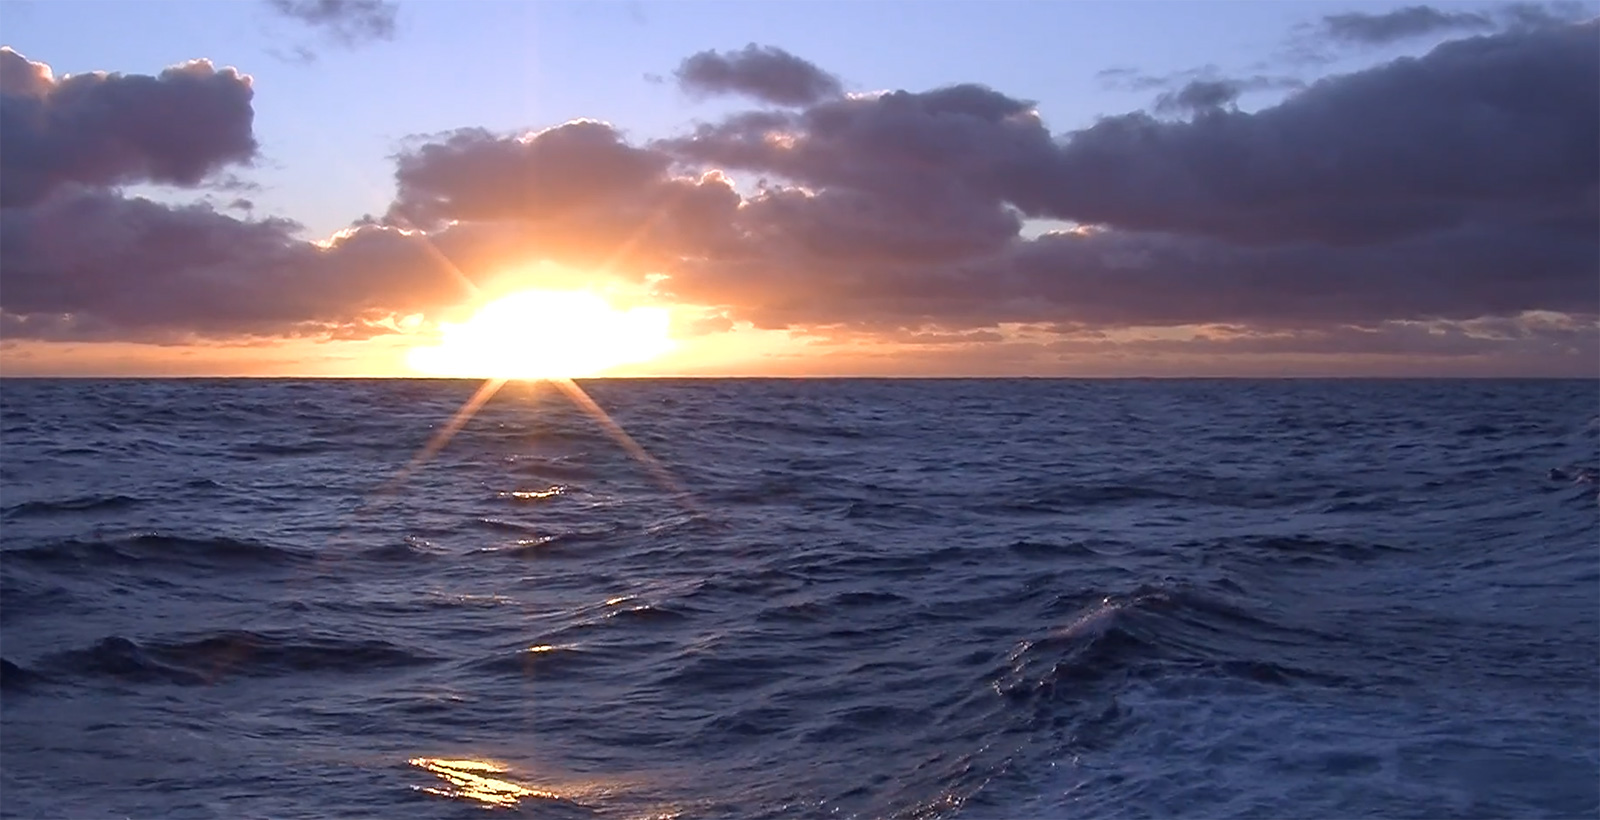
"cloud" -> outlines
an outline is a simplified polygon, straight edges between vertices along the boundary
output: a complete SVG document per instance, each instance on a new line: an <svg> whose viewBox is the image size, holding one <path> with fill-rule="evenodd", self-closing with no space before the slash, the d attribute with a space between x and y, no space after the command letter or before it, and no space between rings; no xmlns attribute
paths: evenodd
<svg viewBox="0 0 1600 820"><path fill-rule="evenodd" d="M249 336L360 336L395 332L393 316L429 312L461 301L468 293L439 260L441 251L475 270L485 261L453 242L373 224L354 228L323 244L298 239L299 225L282 219L237 219L204 205L177 206L85 188L66 188L29 208L0 208L0 252L4 273L3 316L6 338L113 340L170 343Z"/></svg>
<svg viewBox="0 0 1600 820"><path fill-rule="evenodd" d="M55 79L47 66L29 61L9 48L0 48L0 179L0 207L35 203L56 188L72 183L100 186L150 182L193 187L226 165L249 162L255 155L251 79L228 67L217 71L209 61L197 60L166 69L156 76L89 73Z"/></svg>
<svg viewBox="0 0 1600 820"><path fill-rule="evenodd" d="M322 31L339 43L352 46L374 41L391 40L395 35L398 4L384 0L263 0L274 12ZM310 52L300 48L300 57L305 58Z"/></svg>
<svg viewBox="0 0 1600 820"><path fill-rule="evenodd" d="M1106 118L1084 132L1053 136L1029 103L975 85L824 101L799 111L741 113L654 146L689 163L711 164L777 179L738 209L739 253L687 261L662 286L683 299L727 305L732 316L771 328L843 323L882 330L900 327L982 328L1008 322L1069 322L1095 327L1233 322L1284 327L1505 316L1535 309L1593 314L1599 301L1596 200L1600 79L1593 25L1501 35L1447 44L1428 55L1324 80L1254 115L1215 108L1231 89L1220 89L1191 120L1161 121L1139 113ZM1017 233L1022 215L1099 226L1026 241Z"/></svg>
<svg viewBox="0 0 1600 820"><path fill-rule="evenodd" d="M1492 6L1480 6L1470 11L1415 5L1382 12L1350 12L1327 15L1294 27L1278 59L1303 67L1332 64L1354 51L1394 48L1411 41L1439 41L1446 38L1528 32L1563 27L1595 16L1597 7L1574 0L1557 0L1553 2L1507 2Z"/></svg>
<svg viewBox="0 0 1600 820"><path fill-rule="evenodd" d="M1508 228L1497 233L1474 229L1373 246L1331 247L1313 243L1254 248L1206 238L1109 230L1047 235L1035 240L1013 240L998 251L941 263L915 259L830 259L767 244L744 258L705 260L685 266L662 286L671 294L693 302L723 304L733 317L771 328L843 323L879 329L934 326L950 330L987 328L1007 323L1064 323L1083 328L1178 326L1220 322L1281 329L1396 321L1464 320L1541 310L1593 315L1600 302L1600 253L1594 242L1557 234Z"/></svg>
<svg viewBox="0 0 1600 820"><path fill-rule="evenodd" d="M1592 23L1449 42L1420 58L1405 58L1352 74L1326 78L1276 105L1253 113L1210 109L1187 121L1161 121L1139 113L1110 117L1071 135L1052 157L1036 163L1006 186L1009 199L1029 215L1111 225L1129 229L1194 233L1246 242L1313 240L1337 244L1397 238L1464 225L1509 220L1562 223L1593 231L1600 162L1600 42Z"/></svg>
<svg viewBox="0 0 1600 820"><path fill-rule="evenodd" d="M874 198L912 209L930 193L969 198L998 209L1012 175L1048 166L1057 151L1055 143L1029 101L1014 99L986 87L968 84L915 93L905 91L825 101L799 112L754 112L732 116L721 123L700 126L690 137L660 141L654 146L687 161L772 174L811 188L851 189L870 193Z"/></svg>
<svg viewBox="0 0 1600 820"><path fill-rule="evenodd" d="M48 65L31 61L7 46L0 46L0 94L22 97L42 97L48 95L55 85L53 73Z"/></svg>
<svg viewBox="0 0 1600 820"><path fill-rule="evenodd" d="M662 176L670 162L667 157L626 144L619 133L603 122L580 120L520 137L502 137L481 129L463 129L399 155L396 176L399 194L391 212L420 225L435 226L446 220L488 220L511 216L528 217L566 211L632 194Z"/></svg>
<svg viewBox="0 0 1600 820"><path fill-rule="evenodd" d="M1296 90L1304 88L1308 83L1294 76L1255 73L1241 76L1230 76L1212 63L1200 67L1163 74L1149 74L1132 67L1123 66L1104 69L1095 75L1101 84L1110 89L1133 91L1173 91L1198 82L1224 83L1236 87L1241 91Z"/></svg>
<svg viewBox="0 0 1600 820"><path fill-rule="evenodd" d="M1241 93L1245 90L1243 85L1237 81L1221 80L1194 80L1176 90L1163 94L1158 100L1156 109L1160 112L1196 113L1234 105Z"/></svg>
<svg viewBox="0 0 1600 820"><path fill-rule="evenodd" d="M1013 208L1025 215L1136 230L1194 234L1247 243L1309 241L1342 245L1396 239L1470 224L1509 221L1564 225L1587 236L1593 235L1600 161L1600 49L1593 24L1448 42L1422 58L1404 58L1364 71L1324 79L1278 104L1252 113L1210 109L1186 121L1158 120L1140 112L1110 117L1061 139L1050 133L1030 103L974 85L826 101L797 112L751 112L699 127L692 135L655 144L685 161L773 175L813 189L848 189L869 193L876 201L909 207L936 193L992 209Z"/></svg>
<svg viewBox="0 0 1600 820"><path fill-rule="evenodd" d="M1502 5L1496 10L1499 21L1504 29L1515 30L1557 27L1595 17L1596 13L1594 6L1571 0L1564 0L1556 2L1515 2Z"/></svg>
<svg viewBox="0 0 1600 820"><path fill-rule="evenodd" d="M680 87L691 93L704 95L721 94L740 94L777 105L788 106L807 105L842 94L842 86L838 78L779 48L750 44L741 50L728 52L704 51L685 59L676 72Z"/></svg>
<svg viewBox="0 0 1600 820"><path fill-rule="evenodd" d="M1325 35L1335 40L1347 43L1366 45L1383 45L1400 40L1441 32L1490 30L1496 25L1488 15L1471 12L1446 12L1428 6L1416 5L1381 13L1352 12L1329 15L1322 18L1320 28Z"/></svg>
<svg viewBox="0 0 1600 820"><path fill-rule="evenodd" d="M471 128L440 136L399 155L396 174L398 194L386 218L391 224L437 230L453 223L486 227L517 237L516 248L502 249L508 254L532 255L571 265L602 265L637 269L666 263L672 254L704 253L728 241L740 199L729 180L717 172L685 177L672 173L673 157L659 151L629 145L610 124L581 119L535 133L502 135Z"/></svg>
<svg viewBox="0 0 1600 820"><path fill-rule="evenodd" d="M1217 66L1208 64L1197 68L1165 74L1149 74L1130 67L1116 67L1099 71L1096 76L1102 85L1111 89L1137 92L1160 91L1154 102L1153 110L1159 114L1191 114L1212 109L1233 106L1243 94L1259 92L1296 91L1304 89L1308 84L1300 78L1278 74L1256 74L1233 76L1224 73Z"/></svg>

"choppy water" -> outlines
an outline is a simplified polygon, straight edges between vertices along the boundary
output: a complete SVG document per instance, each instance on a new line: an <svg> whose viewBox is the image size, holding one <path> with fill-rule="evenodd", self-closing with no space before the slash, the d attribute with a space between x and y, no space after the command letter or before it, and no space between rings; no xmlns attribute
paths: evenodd
<svg viewBox="0 0 1600 820"><path fill-rule="evenodd" d="M402 485L387 484L477 387L460 381L6 381L0 388L0 653L0 813L15 817L480 817L484 806L541 817L1569 817L1600 813L1600 395L1594 382L592 381L588 391L688 492L678 493L548 385L512 384Z"/></svg>

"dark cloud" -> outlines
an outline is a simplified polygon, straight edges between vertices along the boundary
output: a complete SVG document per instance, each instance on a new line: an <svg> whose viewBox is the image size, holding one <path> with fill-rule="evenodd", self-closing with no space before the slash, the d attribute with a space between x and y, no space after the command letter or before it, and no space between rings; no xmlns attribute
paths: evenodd
<svg viewBox="0 0 1600 820"><path fill-rule="evenodd" d="M764 244L759 255L686 264L664 287L679 298L728 306L734 316L770 328L846 322L884 329L932 324L948 329L976 329L1014 322L1056 322L1086 328L1234 323L1275 329L1389 321L1463 320L1541 310L1592 315L1600 304L1600 252L1595 243L1557 233L1505 228L1497 232L1474 229L1372 246L1333 247L1308 242L1268 247L1242 246L1215 239L1109 230L1047 235L1035 240L1015 240L999 251L941 264L917 259L858 259L849 264Z"/></svg>
<svg viewBox="0 0 1600 820"><path fill-rule="evenodd" d="M1600 161L1600 43L1593 23L1449 42L1422 57L1402 59L1353 74L1326 78L1277 105L1252 113L1210 109L1187 121L1161 121L1139 113L1107 118L1069 138L1056 155L1006 187L1012 201L1030 215L1141 229L1197 233L1253 243L1305 239L1336 243L1371 241L1505 219L1565 223L1593 234Z"/></svg>
<svg viewBox="0 0 1600 820"><path fill-rule="evenodd" d="M1402 59L1357 73L1327 78L1271 107L1251 113L1211 108L1186 121L1159 120L1141 113L1110 117L1058 141L1027 103L976 85L828 101L799 111L742 114L657 146L686 160L774 175L807 187L855 189L887 202L918 203L934 188L995 209L1014 207L1027 216L1264 243L1310 240L1336 244L1381 241L1471 224L1515 220L1561 225L1593 236L1600 160L1600 44L1593 24L1448 42L1424 57Z"/></svg>
<svg viewBox="0 0 1600 820"><path fill-rule="evenodd" d="M912 214L931 199L963 201L962 209L1004 210L1005 189L1015 177L1048 167L1058 149L1030 102L1014 99L981 85L960 85L919 93L901 92L826 101L799 112L759 112L737 115L719 124L702 126L690 137L659 142L656 147L688 161L771 174L808 187L858 191Z"/></svg>
<svg viewBox="0 0 1600 820"><path fill-rule="evenodd" d="M156 76L91 73L54 79L46 65L31 62L8 48L0 48L0 193L0 207L33 203L64 184L110 185L151 182L194 187L225 165L248 162L255 154L251 80L230 68L218 70L202 59L166 69Z"/></svg>
<svg viewBox="0 0 1600 820"><path fill-rule="evenodd" d="M779 48L750 44L741 50L726 52L706 51L695 54L683 61L676 73L680 86L687 91L697 94L740 94L777 105L802 106L841 95L843 90L838 78L821 70L814 65Z"/></svg>
<svg viewBox="0 0 1600 820"><path fill-rule="evenodd" d="M1569 0L1562 2L1512 2L1496 8L1496 16L1504 28L1512 30L1556 27L1594 17L1596 13L1595 6Z"/></svg>
<svg viewBox="0 0 1600 820"><path fill-rule="evenodd" d="M1282 56L1290 62L1306 65L1329 64L1351 48L1364 49L1389 47L1413 40L1512 32L1522 32L1561 27L1594 16L1595 8L1573 0L1559 0L1555 2L1512 2L1466 11L1415 5L1380 13L1352 12L1329 15L1296 27Z"/></svg>
<svg viewBox="0 0 1600 820"><path fill-rule="evenodd" d="M398 4L384 0L264 0L267 6L277 13L323 31L338 42L347 45L358 45L366 42L392 39L395 33ZM313 56L308 50L300 49L301 57Z"/></svg>
<svg viewBox="0 0 1600 820"><path fill-rule="evenodd" d="M744 170L778 179L739 209L740 253L681 264L665 287L681 298L728 306L732 315L772 329L842 322L883 331L898 327L985 328L1009 322L1068 322L1089 327L1237 322L1266 327L1468 319L1543 310L1592 314L1600 300L1596 199L1600 74L1593 26L1501 35L1448 44L1429 55L1329 79L1254 115L1222 109L1234 89L1190 87L1188 104L1203 111L1188 121L1161 121L1139 113L1112 118L1063 139L1050 134L1028 103L976 85L826 101L799 111L741 113L655 147L688 161ZM1102 227L1025 241L1016 233L1022 214Z"/></svg>
<svg viewBox="0 0 1600 820"><path fill-rule="evenodd" d="M1488 15L1471 12L1442 11L1428 6L1416 5L1381 13L1353 12L1329 15L1322 18L1320 26L1323 33L1334 40L1363 45L1381 45L1405 39L1442 32L1489 30L1495 28L1495 23Z"/></svg>
<svg viewBox="0 0 1600 820"><path fill-rule="evenodd" d="M1244 89L1240 82L1224 80L1194 80L1175 90L1162 95L1157 104L1157 111L1170 112L1174 111L1195 113L1234 105Z"/></svg>
<svg viewBox="0 0 1600 820"><path fill-rule="evenodd" d="M1003 259L969 263L960 271L968 291L989 293L992 301L1028 297L1045 309L1047 319L1094 327L1233 323L1276 328L1403 320L1462 320L1543 309L1593 314L1600 299L1600 281L1583 273L1600 266L1600 250L1592 243L1552 231L1473 228L1375 245L1335 248L1311 242L1249 247L1209 238L1113 231L1049 235L1017 246Z"/></svg>
<svg viewBox="0 0 1600 820"><path fill-rule="evenodd" d="M467 294L418 235L379 226L356 228L323 245L298 239L298 224L279 219L241 220L222 214L207 205L175 206L83 188L65 188L29 208L0 208L0 260L4 273L3 312L9 338L175 341L255 335L325 335L383 326L382 321L395 313L425 312L460 300Z"/></svg>

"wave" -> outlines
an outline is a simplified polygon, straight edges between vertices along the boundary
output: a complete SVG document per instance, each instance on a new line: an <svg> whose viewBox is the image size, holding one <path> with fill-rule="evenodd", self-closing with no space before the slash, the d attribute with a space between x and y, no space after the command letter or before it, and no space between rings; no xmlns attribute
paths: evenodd
<svg viewBox="0 0 1600 820"><path fill-rule="evenodd" d="M1301 535L1287 536L1256 536L1208 542L1192 542L1179 548L1204 549L1203 563L1212 563L1240 561L1251 564L1283 564L1299 567L1317 567L1370 562L1405 553L1403 549L1376 542L1364 542L1326 539Z"/></svg>
<svg viewBox="0 0 1600 820"><path fill-rule="evenodd" d="M866 608L880 606L911 605L913 601L894 592L870 591L849 591L836 594L824 606L830 609L843 609Z"/></svg>
<svg viewBox="0 0 1600 820"><path fill-rule="evenodd" d="M1147 677L1180 671L1200 671L1273 684L1304 682L1334 684L1344 681L1338 674L1295 667L1282 659L1265 656L1283 645L1310 644L1326 639L1319 634L1282 626L1227 602L1187 588L1144 586L1129 594L1105 596L1090 606L1079 608L1069 622L1038 639L1020 643L992 683L994 690L1012 699L1051 698L1084 692L1083 687L1110 678Z"/></svg>
<svg viewBox="0 0 1600 820"><path fill-rule="evenodd" d="M6 519L101 511L121 510L143 503L143 499L119 494L91 495L52 501L28 501L6 506L0 510L0 517Z"/></svg>
<svg viewBox="0 0 1600 820"><path fill-rule="evenodd" d="M605 615L607 619L619 622L631 622L651 624L673 623L687 620L690 616L688 612L680 609L647 604L622 608L614 608Z"/></svg>
<svg viewBox="0 0 1600 820"><path fill-rule="evenodd" d="M1034 559L1091 558L1099 557L1102 553L1089 543L1078 541L1050 542L1044 541L1022 540L1010 544L1009 549L1018 556Z"/></svg>
<svg viewBox="0 0 1600 820"><path fill-rule="evenodd" d="M442 551L426 540L412 535L398 541L362 550L359 554L361 558L374 561L389 562L429 561L440 557Z"/></svg>
<svg viewBox="0 0 1600 820"><path fill-rule="evenodd" d="M0 658L0 690L16 692L21 691L26 691L46 679L43 675L19 665L7 659Z"/></svg>
<svg viewBox="0 0 1600 820"><path fill-rule="evenodd" d="M45 670L73 677L107 677L123 681L193 685L211 684L235 676L256 677L306 673L357 673L371 670L430 664L438 658L382 640L355 640L333 636L258 632L236 630L205 633L196 637L140 642L121 636L107 636L86 649L68 651L46 656L39 664Z"/></svg>
<svg viewBox="0 0 1600 820"><path fill-rule="evenodd" d="M541 531L539 527L525 523L481 516L474 521L474 525L479 528L491 531L535 534Z"/></svg>
<svg viewBox="0 0 1600 820"><path fill-rule="evenodd" d="M597 654L574 645L538 645L510 652L498 653L469 663L468 668L475 672L499 675L525 676L548 675L575 670L594 663L597 659Z"/></svg>
<svg viewBox="0 0 1600 820"><path fill-rule="evenodd" d="M1600 469L1593 466L1577 465L1571 465L1561 468L1551 468L1547 474L1551 481L1566 482L1576 484L1593 484L1600 483Z"/></svg>
<svg viewBox="0 0 1600 820"><path fill-rule="evenodd" d="M145 533L127 537L107 540L85 540L69 539L32 547L4 550L5 559L49 565L93 566L102 564L121 565L180 566L211 569L278 566L309 560L312 556L293 549L226 537L194 538L152 533Z"/></svg>
<svg viewBox="0 0 1600 820"><path fill-rule="evenodd" d="M312 439L298 442L271 442L267 441L245 442L235 448L234 453L252 456L262 455L267 456L313 455L337 450L345 446L335 439Z"/></svg>
<svg viewBox="0 0 1600 820"><path fill-rule="evenodd" d="M475 555L492 555L521 558L543 557L559 553L561 547L607 540L622 530L620 525L610 525L562 532L521 539L510 545L480 548L470 551ZM509 528L515 531L531 531L537 528L519 525Z"/></svg>

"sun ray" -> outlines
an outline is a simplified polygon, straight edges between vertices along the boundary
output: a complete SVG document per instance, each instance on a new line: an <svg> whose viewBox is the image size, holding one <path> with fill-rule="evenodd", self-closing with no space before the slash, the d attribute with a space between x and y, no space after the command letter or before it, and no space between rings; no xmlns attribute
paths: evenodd
<svg viewBox="0 0 1600 820"><path fill-rule="evenodd" d="M633 250L655 226L665 218L670 208L686 196L683 191L675 191L664 199L618 246L616 250L595 270L599 273L609 274L617 263Z"/></svg>
<svg viewBox="0 0 1600 820"><path fill-rule="evenodd" d="M661 462L653 457L634 439L572 379L561 378L549 380L577 406L593 418L609 436L633 458L650 471L660 486L678 495L681 501L694 511L699 512L691 494Z"/></svg>
<svg viewBox="0 0 1600 820"><path fill-rule="evenodd" d="M551 375L525 379L533 383L549 380L576 406L592 418L612 440L649 471L659 486L673 493L692 511L699 512L691 494L661 462L655 458L613 420L571 377ZM515 375L504 374L488 377L477 390L408 462L353 512L358 517L374 508L377 501L397 491L419 469L434 458L460 431ZM455 265L426 233L401 220L400 227L419 238L419 246L440 268L473 297L479 296L484 292ZM665 216L680 194L661 203L634 229L605 261L600 270L606 273L624 258ZM533 295L527 292L509 298Z"/></svg>
<svg viewBox="0 0 1600 820"><path fill-rule="evenodd" d="M408 463L397 478L401 480L420 465L427 462L445 446L455 435L507 382L507 378L492 378L485 381L474 394Z"/></svg>
<svg viewBox="0 0 1600 820"><path fill-rule="evenodd" d="M479 296L483 291L440 250L432 238L402 217L398 217L399 227L419 239L422 250L446 272L450 277L473 297Z"/></svg>
<svg viewBox="0 0 1600 820"><path fill-rule="evenodd" d="M445 446L509 380L501 378L493 378L485 381L439 431L433 435L417 453L389 479L372 492L350 515L358 520L376 509L379 501L397 492L409 479L413 473L427 462ZM344 532L347 525L343 524L336 529L340 533Z"/></svg>

